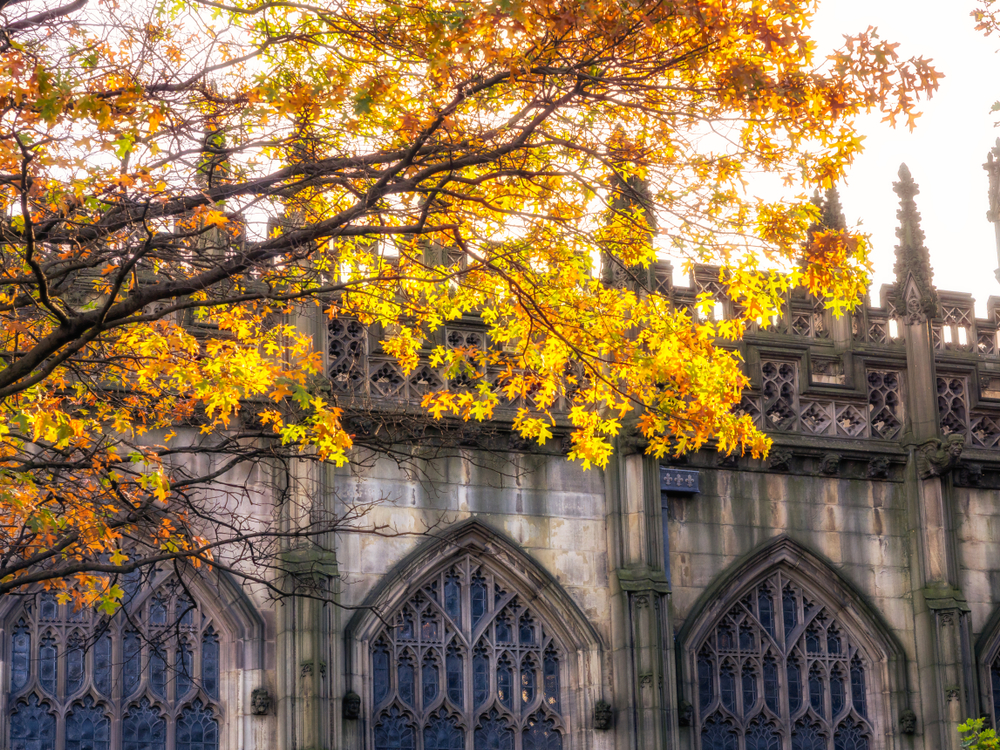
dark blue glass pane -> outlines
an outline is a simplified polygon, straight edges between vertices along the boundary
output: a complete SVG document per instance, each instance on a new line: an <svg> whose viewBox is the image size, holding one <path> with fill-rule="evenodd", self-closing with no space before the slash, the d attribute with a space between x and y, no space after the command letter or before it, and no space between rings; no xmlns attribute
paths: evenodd
<svg viewBox="0 0 1000 750"><path fill-rule="evenodd" d="M771 656L764 659L763 667L764 695L766 704L771 711L777 714L779 713L778 667L776 661Z"/></svg>
<svg viewBox="0 0 1000 750"><path fill-rule="evenodd" d="M747 729L745 737L745 750L781 750L781 738L775 726L769 723L757 720L754 720Z"/></svg>
<svg viewBox="0 0 1000 750"><path fill-rule="evenodd" d="M810 705L819 715L825 718L824 689L822 678L820 671L814 667L809 674L809 687Z"/></svg>
<svg viewBox="0 0 1000 750"><path fill-rule="evenodd" d="M782 597L784 633L787 639L797 624L797 604L794 592L791 588L785 588Z"/></svg>
<svg viewBox="0 0 1000 750"><path fill-rule="evenodd" d="M175 615L180 621L181 627L193 627L195 624L195 610L193 602L187 597L182 595L177 598L176 603L176 611Z"/></svg>
<svg viewBox="0 0 1000 750"><path fill-rule="evenodd" d="M68 715L66 721L66 750L110 750L110 721L100 708L94 706L92 699L88 696L82 705L75 706Z"/></svg>
<svg viewBox="0 0 1000 750"><path fill-rule="evenodd" d="M536 691L536 683L537 677L535 664L529 657L522 662L521 671L521 702L523 707L527 708L534 702Z"/></svg>
<svg viewBox="0 0 1000 750"><path fill-rule="evenodd" d="M827 652L832 655L841 654L841 641L839 633L835 628L830 628L827 634Z"/></svg>
<svg viewBox="0 0 1000 750"><path fill-rule="evenodd" d="M55 716L49 713L47 705L39 702L38 696L31 694L26 701L19 701L15 706L10 721L11 750L55 750Z"/></svg>
<svg viewBox="0 0 1000 750"><path fill-rule="evenodd" d="M717 643L719 649L728 651L736 649L736 639L733 624L727 620L720 624L717 634Z"/></svg>
<svg viewBox="0 0 1000 750"><path fill-rule="evenodd" d="M513 710L513 671L509 661L505 658L498 663L497 670L497 694L500 701L509 710Z"/></svg>
<svg viewBox="0 0 1000 750"><path fill-rule="evenodd" d="M758 592L758 605L759 619L765 631L773 638L775 637L774 616L774 605L771 593L763 586Z"/></svg>
<svg viewBox="0 0 1000 750"><path fill-rule="evenodd" d="M792 750L827 750L827 745L826 738L821 734L818 724L808 724L803 721L796 724L792 733Z"/></svg>
<svg viewBox="0 0 1000 750"><path fill-rule="evenodd" d="M558 712L560 704L559 699L560 686L559 679L559 663L557 655L554 650L548 649L544 654L543 670L545 697L546 704L553 710Z"/></svg>
<svg viewBox="0 0 1000 750"><path fill-rule="evenodd" d="M535 641L535 629L533 619L527 614L523 614L520 619L519 628L519 638L521 645L534 645Z"/></svg>
<svg viewBox="0 0 1000 750"><path fill-rule="evenodd" d="M149 624L159 626L166 625L167 619L167 606L165 600L159 596L155 596L150 600L149 611Z"/></svg>
<svg viewBox="0 0 1000 750"><path fill-rule="evenodd" d="M177 675L176 682L176 699L180 699L190 691L194 683L194 673L193 654L186 642L181 641L175 656L175 670Z"/></svg>
<svg viewBox="0 0 1000 750"><path fill-rule="evenodd" d="M820 640L820 635L818 629L811 625L807 630L806 635L806 648L808 653L818 653L821 651Z"/></svg>
<svg viewBox="0 0 1000 750"><path fill-rule="evenodd" d="M736 681L733 669L729 664L725 664L720 671L720 698L723 706L731 712L735 712L736 708Z"/></svg>
<svg viewBox="0 0 1000 750"><path fill-rule="evenodd" d="M57 682L57 659L58 651L55 638L51 635L41 637L39 648L39 682L43 690L51 695L55 695Z"/></svg>
<svg viewBox="0 0 1000 750"><path fill-rule="evenodd" d="M411 706L415 706L415 666L411 657L407 654L401 658L397 667L397 681L398 691L400 699Z"/></svg>
<svg viewBox="0 0 1000 750"><path fill-rule="evenodd" d="M550 719L545 719L537 714L529 719L522 736L522 750L561 750L562 746L561 734L555 728L554 722Z"/></svg>
<svg viewBox="0 0 1000 750"><path fill-rule="evenodd" d="M702 713L706 712L709 708L713 700L714 691L713 688L713 665L709 653L704 650L699 654L698 665L699 702Z"/></svg>
<svg viewBox="0 0 1000 750"><path fill-rule="evenodd" d="M204 689L208 695L214 698L219 698L220 666L220 654L219 637L210 627L204 635L202 641L202 682Z"/></svg>
<svg viewBox="0 0 1000 750"><path fill-rule="evenodd" d="M218 750L219 743L218 738L219 733L218 722L214 719L211 709L204 707L199 699L194 704L184 709L177 722L176 731L176 750Z"/></svg>
<svg viewBox="0 0 1000 750"><path fill-rule="evenodd" d="M789 707L791 713L794 714L801 706L802 696L801 675L800 668L794 660L789 660L787 667L787 679L788 685Z"/></svg>
<svg viewBox="0 0 1000 750"><path fill-rule="evenodd" d="M58 603L55 595L47 592L40 595L39 618L44 621L54 621L59 619L58 610Z"/></svg>
<svg viewBox="0 0 1000 750"><path fill-rule="evenodd" d="M994 720L994 727L1000 720L1000 661L995 661L991 670L992 692L993 698Z"/></svg>
<svg viewBox="0 0 1000 750"><path fill-rule="evenodd" d="M72 696L82 688L84 677L85 643L79 635L73 635L69 640L66 656L66 697Z"/></svg>
<svg viewBox="0 0 1000 750"><path fill-rule="evenodd" d="M464 698L464 689L463 680L464 668L462 656L454 646L448 650L446 661L446 668L447 690L448 699L459 709L463 708Z"/></svg>
<svg viewBox="0 0 1000 750"><path fill-rule="evenodd" d="M485 703L489 695L489 662L484 648L481 645L477 647L473 657L473 679L474 705L477 709Z"/></svg>
<svg viewBox="0 0 1000 750"><path fill-rule="evenodd" d="M12 691L17 691L26 685L30 676L31 650L31 636L28 628L23 622L19 622L12 633L12 657L11 661Z"/></svg>
<svg viewBox="0 0 1000 750"><path fill-rule="evenodd" d="M834 735L834 750L869 750L869 743L868 738L863 727L859 724L848 719L840 725Z"/></svg>
<svg viewBox="0 0 1000 750"><path fill-rule="evenodd" d="M112 679L112 643L110 634L106 632L99 637L94 646L94 684L99 693L107 697L111 697Z"/></svg>
<svg viewBox="0 0 1000 750"><path fill-rule="evenodd" d="M702 745L701 750L737 750L738 745L736 731L732 724L716 713L702 725Z"/></svg>
<svg viewBox="0 0 1000 750"><path fill-rule="evenodd" d="M413 728L407 721L406 717L400 714L397 708L393 707L389 712L381 716L375 726L374 733L374 750L415 750L415 733Z"/></svg>
<svg viewBox="0 0 1000 750"><path fill-rule="evenodd" d="M389 654L387 645L383 642L379 642L373 651L373 688L375 705L378 706L384 701L389 691Z"/></svg>
<svg viewBox="0 0 1000 750"><path fill-rule="evenodd" d="M497 618L495 623L496 633L496 642L499 644L509 644L513 643L513 634L509 616L506 611Z"/></svg>
<svg viewBox="0 0 1000 750"><path fill-rule="evenodd" d="M851 664L850 676L851 678L851 694L853 707L861 716L866 717L866 694L864 670L860 660L856 655Z"/></svg>
<svg viewBox="0 0 1000 750"><path fill-rule="evenodd" d="M495 709L490 711L488 716L483 718L474 733L474 750L514 750L514 731Z"/></svg>
<svg viewBox="0 0 1000 750"><path fill-rule="evenodd" d="M397 625L397 638L401 640L415 640L415 630L412 612L406 611L400 615Z"/></svg>
<svg viewBox="0 0 1000 750"><path fill-rule="evenodd" d="M149 682L151 690L158 696L162 698L166 698L166 686L167 678L166 661L161 648L151 647L149 661Z"/></svg>
<svg viewBox="0 0 1000 750"><path fill-rule="evenodd" d="M124 679L124 692L126 697L131 696L139 686L141 671L141 643L140 636L134 631L127 631L124 636L124 663L123 667Z"/></svg>
<svg viewBox="0 0 1000 750"><path fill-rule="evenodd" d="M461 619L461 590L459 577L453 573L446 576L444 590L444 606L446 614L456 623L460 623Z"/></svg>
<svg viewBox="0 0 1000 750"><path fill-rule="evenodd" d="M454 719L447 716L433 715L423 731L424 750L464 750L464 743L465 733L457 725Z"/></svg>
<svg viewBox="0 0 1000 750"><path fill-rule="evenodd" d="M471 606L472 628L475 630L486 613L487 591L486 581L483 577L477 575L472 578L470 598L471 600Z"/></svg>
<svg viewBox="0 0 1000 750"><path fill-rule="evenodd" d="M832 718L836 718L839 713L843 710L845 703L845 687L843 677L838 671L834 671L831 675L830 682L831 706Z"/></svg>
<svg viewBox="0 0 1000 750"><path fill-rule="evenodd" d="M752 626L749 622L745 622L740 626L739 637L739 646L742 651L751 651L755 650L755 637Z"/></svg>
<svg viewBox="0 0 1000 750"><path fill-rule="evenodd" d="M742 673L742 690L743 710L744 716L748 716L756 704L758 695L757 676L756 671L750 662L744 665Z"/></svg>
<svg viewBox="0 0 1000 750"><path fill-rule="evenodd" d="M166 742L166 722L150 704L147 698L143 698L138 705L132 706L125 715L122 724L122 730L123 750L165 750Z"/></svg>
<svg viewBox="0 0 1000 750"><path fill-rule="evenodd" d="M440 681L440 676L439 667L437 659L430 651L425 657L423 661L421 672L423 703L425 710L436 699L439 691Z"/></svg>

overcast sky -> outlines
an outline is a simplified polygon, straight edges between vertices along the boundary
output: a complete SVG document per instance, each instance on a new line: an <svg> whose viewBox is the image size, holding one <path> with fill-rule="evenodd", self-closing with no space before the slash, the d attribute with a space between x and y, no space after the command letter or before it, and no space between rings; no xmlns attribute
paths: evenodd
<svg viewBox="0 0 1000 750"><path fill-rule="evenodd" d="M945 74L937 94L922 106L924 111L913 133L883 124L874 116L861 122L861 132L867 134L865 154L851 167L848 184L840 187L847 222L861 221L862 230L872 235L875 276L871 294L877 303L879 285L893 281L892 269L898 199L891 189L901 162L906 162L921 191L916 198L938 289L971 292L976 299L977 316L985 316L987 297L1000 294L1000 286L993 274L998 265L993 226L986 221L988 180L982 165L1000 133L989 110L992 103L1000 98L1000 80L993 74L1000 69L1000 37L987 38L975 30L970 13L975 5L971 0L909 0L821 0L814 35L823 51L840 45L842 33L856 33L874 25L882 38L901 43L897 51L903 56L921 55L932 58L936 67Z"/></svg>

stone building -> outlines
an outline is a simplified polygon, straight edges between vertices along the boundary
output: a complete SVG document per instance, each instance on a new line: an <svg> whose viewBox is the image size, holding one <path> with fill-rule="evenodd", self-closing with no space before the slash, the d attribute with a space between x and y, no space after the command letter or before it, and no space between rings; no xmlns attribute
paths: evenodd
<svg viewBox="0 0 1000 750"><path fill-rule="evenodd" d="M838 320L806 297L791 296L782 318L749 333L739 345L752 384L741 406L775 441L766 462L701 451L679 462L646 457L638 440L623 439L608 469L583 471L558 451L522 445L502 429L436 457L411 444L406 465L384 459L306 479L331 506L378 501L367 519L394 534L342 533L326 554L303 561L341 601L337 608L303 596L273 601L257 590L204 574L176 579L165 573L135 592L129 615L84 650L73 647L88 628L87 618L44 598L7 605L2 612L3 737L11 748L45 749L336 750L918 750L959 747L956 725L970 715L1000 719L1000 299L991 298L987 319L976 319L970 295L936 291L913 199L917 188L904 170L895 188L901 200L895 284L882 290L883 307L869 304ZM429 367L404 378L362 327L336 320L327 333L332 387L398 411L438 380ZM672 287L669 267L654 267L648 281L683 306L704 290L717 295L717 315L730 312L711 268L697 268L689 287ZM483 329L473 319L447 327L445 342L483 342ZM158 654L137 633L175 621L177 636Z"/></svg>

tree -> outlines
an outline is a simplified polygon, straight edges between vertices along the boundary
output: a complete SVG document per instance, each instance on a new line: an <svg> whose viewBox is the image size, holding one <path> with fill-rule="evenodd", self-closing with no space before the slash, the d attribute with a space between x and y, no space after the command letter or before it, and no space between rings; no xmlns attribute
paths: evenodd
<svg viewBox="0 0 1000 750"><path fill-rule="evenodd" d="M0 248L0 517L0 593L41 584L81 603L113 607L121 593L114 576L157 561L183 559L245 571L236 562L263 540L299 536L314 542L346 519L333 517L277 532L248 524L246 487L212 485L222 470L256 462L355 461L359 446L393 449L353 417L359 405L329 390L307 321L323 317L384 330L384 350L410 372L444 322L475 314L487 324L490 346L433 347L424 357L452 383L423 397L426 418L457 429L531 396L511 417L522 437L544 444L552 435L556 399L568 399L573 460L603 466L624 423L634 421L654 455L686 452L712 441L723 451L766 452L769 441L733 409L745 380L731 343L749 322L774 314L786 289L802 285L839 312L852 306L866 287L868 265L865 237L840 230L807 231L820 213L804 193L839 181L862 146L854 117L874 109L913 126L918 98L936 90L938 74L923 58L904 60L870 28L824 59L808 35L812 5L798 0L532 0L309 3L280 0L176 0L142 3L12 0L0 5L4 77L0 82L0 193L7 205ZM646 268L664 251L687 262L715 263L742 317L713 322L707 295L697 311L675 310L649 286ZM747 194L745 184L756 175L778 176L796 196L770 203Z"/></svg>

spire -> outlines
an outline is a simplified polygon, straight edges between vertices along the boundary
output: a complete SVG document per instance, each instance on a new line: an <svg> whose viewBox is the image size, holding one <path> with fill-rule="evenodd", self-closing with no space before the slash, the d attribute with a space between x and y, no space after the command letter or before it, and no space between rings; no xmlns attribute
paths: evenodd
<svg viewBox="0 0 1000 750"><path fill-rule="evenodd" d="M988 192L989 202L989 209L987 213L987 220L994 224L998 257L1000 263L1000 138L997 138L996 144L988 154L987 161L982 167L988 172L989 184ZM1000 282L1000 266L995 271L996 278Z"/></svg>
<svg viewBox="0 0 1000 750"><path fill-rule="evenodd" d="M913 198L920 192L906 165L902 164L899 170L900 181L893 183L893 189L900 198L900 208L897 213L900 224L895 232L900 244L896 246L896 260L894 268L896 283L892 298L897 315L912 325L937 316L938 295L933 283L933 271L930 265L929 253L924 243L924 235L920 227L920 216Z"/></svg>
<svg viewBox="0 0 1000 750"><path fill-rule="evenodd" d="M825 200L822 205L821 222L824 227L828 229L833 229L842 230L846 229L847 223L842 208L837 188L834 186L826 190Z"/></svg>

